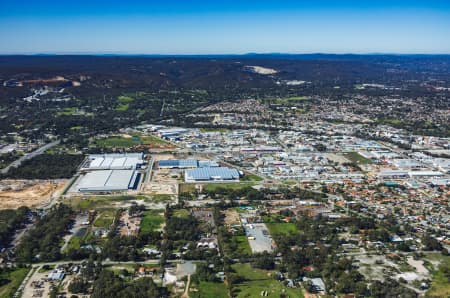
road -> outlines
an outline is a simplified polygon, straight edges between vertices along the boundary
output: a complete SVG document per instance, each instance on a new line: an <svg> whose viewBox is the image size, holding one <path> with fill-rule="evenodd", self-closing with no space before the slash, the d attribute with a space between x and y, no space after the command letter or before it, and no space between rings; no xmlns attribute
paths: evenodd
<svg viewBox="0 0 450 298"><path fill-rule="evenodd" d="M23 161L31 159L38 155L42 154L44 152L52 147L57 146L60 142L60 140L56 140L41 147L30 153L24 155L18 159L14 161L9 165L1 170L0 172L1 174L5 174L8 172L11 167L19 167Z"/></svg>

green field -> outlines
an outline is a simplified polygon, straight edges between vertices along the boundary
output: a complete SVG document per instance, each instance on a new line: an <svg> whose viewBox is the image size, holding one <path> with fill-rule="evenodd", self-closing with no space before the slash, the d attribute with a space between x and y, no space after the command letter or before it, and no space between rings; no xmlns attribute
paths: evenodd
<svg viewBox="0 0 450 298"><path fill-rule="evenodd" d="M232 236L237 239L238 245L237 252L240 254L244 254L251 255L252 253L252 251L248 241L247 236L244 235L240 236Z"/></svg>
<svg viewBox="0 0 450 298"><path fill-rule="evenodd" d="M140 145L157 145L159 146L164 145L168 145L169 143L157 137L153 136L143 136L135 135L137 136L130 137L114 136L106 138L100 139L95 140L95 144L100 147L105 148L126 148L135 146Z"/></svg>
<svg viewBox="0 0 450 298"><path fill-rule="evenodd" d="M287 288L279 281L275 280L272 276L273 272L253 268L248 264L235 264L231 267L234 269L236 275L242 279L239 283L233 284L233 294L237 297L261 297L261 291L267 291L267 297L279 298L283 290L287 297L295 298L296 297L303 297L302 290L299 288Z"/></svg>
<svg viewBox="0 0 450 298"><path fill-rule="evenodd" d="M0 271L0 280L6 279L5 280L9 281L0 287L0 298L6 298L13 297L13 296L15 292L19 287L22 282L28 273L30 269L28 268L19 268L15 269L2 269L2 271Z"/></svg>
<svg viewBox="0 0 450 298"><path fill-rule="evenodd" d="M306 96L290 96L292 97L278 98L271 100L272 103L276 104L285 105L294 104L298 102L304 101L308 101L310 98Z"/></svg>
<svg viewBox="0 0 450 298"><path fill-rule="evenodd" d="M129 103L134 101L134 98L133 98L129 96L120 96L117 98L117 102L121 104L124 104Z"/></svg>
<svg viewBox="0 0 450 298"><path fill-rule="evenodd" d="M266 223L267 228L268 226L269 231L272 236L276 234L286 234L293 233L297 232L297 228L295 224L293 223Z"/></svg>
<svg viewBox="0 0 450 298"><path fill-rule="evenodd" d="M115 210L103 210L105 211L101 211L97 218L95 220L93 225L95 226L93 227L103 228L107 229L112 225L116 212Z"/></svg>
<svg viewBox="0 0 450 298"><path fill-rule="evenodd" d="M287 100L292 101L302 101L307 100L310 98L306 96L295 96L287 98Z"/></svg>
<svg viewBox="0 0 450 298"><path fill-rule="evenodd" d="M179 193L191 193L195 192L195 184L184 183L180 183L179 186Z"/></svg>
<svg viewBox="0 0 450 298"><path fill-rule="evenodd" d="M150 201L154 203L164 203L172 201L172 196L167 194L155 194L157 195L153 195L152 199Z"/></svg>
<svg viewBox="0 0 450 298"><path fill-rule="evenodd" d="M433 273L431 286L427 293L426 297L450 297L450 283L449 279L445 274L442 267L438 266ZM431 260L438 261L450 271L450 256L444 256L440 254L428 254L427 259Z"/></svg>
<svg viewBox="0 0 450 298"><path fill-rule="evenodd" d="M203 186L203 190L210 192L215 191L219 188L233 189L234 190L241 189L246 187L253 186L257 183L254 182L259 180L253 180L251 181L238 182L230 183L204 183ZM179 192L182 193L192 193L196 191L196 184L190 183L180 183L179 186ZM257 177L252 177L252 179L258 179L259 176L253 175Z"/></svg>
<svg viewBox="0 0 450 298"><path fill-rule="evenodd" d="M81 245L81 238L76 236L72 236L70 239L68 244L65 249L65 252L69 252L72 249L79 250Z"/></svg>
<svg viewBox="0 0 450 298"><path fill-rule="evenodd" d="M227 132L230 130L226 128L224 128L216 127L218 128L213 127L209 127L207 128L199 128L200 132Z"/></svg>
<svg viewBox="0 0 450 298"><path fill-rule="evenodd" d="M346 158L352 162L360 164L371 164L372 162L371 160L364 157L358 153L356 152L349 152L343 154L345 158Z"/></svg>
<svg viewBox="0 0 450 298"><path fill-rule="evenodd" d="M178 209L173 212L173 216L178 217L188 217L189 215L189 211L185 209Z"/></svg>
<svg viewBox="0 0 450 298"><path fill-rule="evenodd" d="M191 285L189 293L189 297L194 298L214 297L215 298L228 298L228 292L226 287L224 283L220 283L208 282L201 281L199 284ZM197 291L193 291L194 287Z"/></svg>
<svg viewBox="0 0 450 298"><path fill-rule="evenodd" d="M243 188L256 185L252 182L236 182L234 183L210 183L204 184L203 189L207 191L214 191L219 188L221 188L234 189L234 190Z"/></svg>
<svg viewBox="0 0 450 298"><path fill-rule="evenodd" d="M248 174L244 175L241 179L241 181L262 181L263 179L263 178L257 175L251 174Z"/></svg>
<svg viewBox="0 0 450 298"><path fill-rule="evenodd" d="M77 113L78 109L75 107L68 107L70 108L65 108L61 111L58 111L57 114L59 116L68 116L75 115Z"/></svg>
<svg viewBox="0 0 450 298"><path fill-rule="evenodd" d="M66 200L67 204L78 210L99 209L107 209L114 208L116 202L120 202L127 201L135 199L139 200L147 198L143 196L91 196L89 197L76 197Z"/></svg>
<svg viewBox="0 0 450 298"><path fill-rule="evenodd" d="M147 210L149 211L145 211L141 222L140 230L142 233L151 232L160 229L162 224L164 223L164 210Z"/></svg>
<svg viewBox="0 0 450 298"><path fill-rule="evenodd" d="M119 111L127 111L129 108L129 104L125 103L121 104L120 104L116 106L114 110Z"/></svg>

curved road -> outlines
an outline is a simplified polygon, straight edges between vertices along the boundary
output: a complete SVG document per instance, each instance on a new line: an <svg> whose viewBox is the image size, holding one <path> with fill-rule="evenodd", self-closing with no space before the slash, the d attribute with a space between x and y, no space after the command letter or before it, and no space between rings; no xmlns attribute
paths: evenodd
<svg viewBox="0 0 450 298"><path fill-rule="evenodd" d="M60 142L60 140L56 140L41 147L30 153L26 154L18 159L14 161L9 165L1 170L0 172L1 174L5 174L8 172L11 167L19 167L23 161L31 159L38 155L42 154L44 152L52 147L57 146Z"/></svg>

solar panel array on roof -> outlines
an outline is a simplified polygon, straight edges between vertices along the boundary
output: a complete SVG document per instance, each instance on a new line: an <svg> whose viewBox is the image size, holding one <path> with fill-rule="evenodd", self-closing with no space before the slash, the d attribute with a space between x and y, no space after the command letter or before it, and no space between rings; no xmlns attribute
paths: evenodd
<svg viewBox="0 0 450 298"><path fill-rule="evenodd" d="M234 180L239 180L239 171L225 167L206 167L202 168L198 168L190 170L185 171L185 182L203 181L211 181Z"/></svg>
<svg viewBox="0 0 450 298"><path fill-rule="evenodd" d="M198 161L193 159L186 159L184 160L162 160L158 161L158 167L163 168L194 168L198 167Z"/></svg>
<svg viewBox="0 0 450 298"><path fill-rule="evenodd" d="M213 161L198 161L198 167L219 167L219 164L217 162Z"/></svg>

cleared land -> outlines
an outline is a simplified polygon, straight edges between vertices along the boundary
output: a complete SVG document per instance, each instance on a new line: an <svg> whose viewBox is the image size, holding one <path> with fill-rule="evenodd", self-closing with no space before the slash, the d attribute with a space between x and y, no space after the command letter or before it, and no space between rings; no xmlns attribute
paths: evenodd
<svg viewBox="0 0 450 298"><path fill-rule="evenodd" d="M87 197L72 197L65 200L65 203L71 206L75 209L79 210L100 209L108 209L122 207L128 202L130 203L136 200L143 201L147 198L144 196L91 196Z"/></svg>
<svg viewBox="0 0 450 298"><path fill-rule="evenodd" d="M201 281L199 284L191 285L189 293L189 297L192 298L213 297L216 298L227 298L228 296L228 292L226 287L224 283L220 283L208 282Z"/></svg>
<svg viewBox="0 0 450 298"><path fill-rule="evenodd" d="M427 293L428 297L450 297L450 284L449 280L448 275L446 276L445 272L441 269L444 269L439 265L445 265L446 268L450 268L450 256L443 256L440 254L431 254L427 257L432 263L438 266L432 266L436 268L432 276L432 280L431 287Z"/></svg>
<svg viewBox="0 0 450 298"><path fill-rule="evenodd" d="M48 181L50 180L2 180L0 183L0 200L2 203L0 209L15 209L21 206L35 207L45 203L51 199L52 195L60 193L64 187L66 180Z"/></svg>
<svg viewBox="0 0 450 298"><path fill-rule="evenodd" d="M251 268L250 264L234 264L232 267L237 275L241 277L241 281L233 285L233 294L237 297L261 297L262 291L267 291L267 297L280 297L280 294L285 293L287 297L295 298L304 297L300 288L288 288L283 285L282 282L278 281L273 278L273 272L269 271Z"/></svg>
<svg viewBox="0 0 450 298"><path fill-rule="evenodd" d="M252 251L248 241L247 236L233 236L237 241L238 246L237 247L237 252L240 254L244 254L251 255L252 253Z"/></svg>
<svg viewBox="0 0 450 298"><path fill-rule="evenodd" d="M345 157L346 158L352 162L358 163L361 164L371 164L372 162L371 160L364 157L356 152L349 152L343 154Z"/></svg>
<svg viewBox="0 0 450 298"><path fill-rule="evenodd" d="M157 137L149 135L136 135L132 136L128 135L120 135L116 136L113 136L105 138L95 140L95 144L100 147L105 148L128 148L138 146L142 146L150 148L156 148L160 149L164 148L167 149L176 148L173 145ZM123 110L125 105L129 106L126 104L120 109Z"/></svg>
<svg viewBox="0 0 450 298"><path fill-rule="evenodd" d="M149 210L144 212L141 223L140 230L143 233L155 231L161 229L163 224L164 224L164 211L162 210Z"/></svg>
<svg viewBox="0 0 450 298"><path fill-rule="evenodd" d="M103 228L108 229L111 225L113 222L116 212L115 210L104 210L98 215L94 222L94 227Z"/></svg>
<svg viewBox="0 0 450 298"><path fill-rule="evenodd" d="M234 209L227 209L225 212L225 216L224 223L227 225L233 225L240 224L239 213Z"/></svg>
<svg viewBox="0 0 450 298"><path fill-rule="evenodd" d="M241 181L262 181L263 179L263 178L257 175L253 174L246 174L242 179L241 177Z"/></svg>
<svg viewBox="0 0 450 298"><path fill-rule="evenodd" d="M241 189L246 187L253 186L256 184L252 182L237 182L235 183L208 183L203 185L203 189L207 191L214 191L219 188L224 188L237 190L235 189Z"/></svg>
<svg viewBox="0 0 450 298"><path fill-rule="evenodd" d="M280 234L285 234L294 233L297 231L297 227L296 226L294 223L266 223L267 228L268 228L271 235Z"/></svg>

